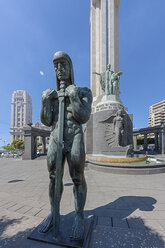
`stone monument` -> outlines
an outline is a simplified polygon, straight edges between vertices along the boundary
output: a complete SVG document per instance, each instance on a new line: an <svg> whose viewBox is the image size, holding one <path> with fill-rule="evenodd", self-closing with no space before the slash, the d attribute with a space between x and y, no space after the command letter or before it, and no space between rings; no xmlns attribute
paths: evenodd
<svg viewBox="0 0 165 248"><path fill-rule="evenodd" d="M131 116L127 114L127 109L123 105L120 99L119 81L122 74L122 72L115 72L110 70L110 65L107 65L106 71L101 73L93 72L100 77L100 84L104 94L102 94L100 99L97 104L93 105L93 111L90 119L87 124L86 142L87 146L86 145L87 154L101 156L107 155L112 156L126 156L132 152L132 123Z"/></svg>
<svg viewBox="0 0 165 248"><path fill-rule="evenodd" d="M88 121L91 113L92 95L91 90L86 87L83 88L75 86L74 81L73 66L70 57L64 52L58 52L54 54L53 61L56 75L57 91L53 89L48 89L44 91L42 95L41 118L42 123L47 126L52 126L47 156L47 164L50 180L49 187L50 209L50 213L46 219L41 223L35 232L30 238L41 240L46 242L75 247L81 247L82 244L88 230L88 225L84 219L84 207L86 199L87 188L84 175L85 153L82 125ZM60 217L60 201L62 196L63 186L62 180L63 176L65 160L67 160L69 168L70 175L74 185L73 190L75 206L75 216L72 221ZM73 225L69 222L73 221Z"/></svg>
<svg viewBox="0 0 165 248"><path fill-rule="evenodd" d="M123 104L120 98L120 87L119 83L122 72L119 72L119 37L118 16L120 0L91 0L91 14L90 18L91 34L91 88L93 96L92 114L86 126L86 150L88 155L106 156L126 156L132 152L132 145L133 141L132 134L133 127L132 122L132 115L129 115L127 109Z"/></svg>

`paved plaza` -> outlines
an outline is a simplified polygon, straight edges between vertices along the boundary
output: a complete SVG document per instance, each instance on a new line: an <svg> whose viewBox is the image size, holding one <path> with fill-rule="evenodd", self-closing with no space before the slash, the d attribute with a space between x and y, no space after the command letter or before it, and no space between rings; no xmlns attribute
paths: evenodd
<svg viewBox="0 0 165 248"><path fill-rule="evenodd" d="M139 247L146 248L161 248L165 247L165 174L141 175L120 175L100 172L89 169L85 169L85 175L88 187L88 193L85 211L85 215L89 217L92 215L96 215L96 225L92 232L90 247L95 248L101 247L102 248L118 248L122 247L129 248ZM12 247L20 248L57 247L52 245L34 241L27 239L27 235L49 214L48 186L49 180L46 165L46 159L42 157L32 161L23 161L20 159L0 159L0 248L5 247L9 248ZM70 214L74 209L72 189L72 183L69 176L66 163L66 168L64 178L64 191L61 204L61 215Z"/></svg>

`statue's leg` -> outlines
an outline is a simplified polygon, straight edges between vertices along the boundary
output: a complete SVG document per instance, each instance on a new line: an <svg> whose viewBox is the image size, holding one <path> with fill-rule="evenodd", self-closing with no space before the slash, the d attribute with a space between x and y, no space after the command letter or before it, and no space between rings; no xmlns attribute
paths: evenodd
<svg viewBox="0 0 165 248"><path fill-rule="evenodd" d="M74 195L75 209L76 216L75 214L75 220L72 229L71 238L79 240L83 238L84 228L84 207L86 200L87 187L84 175L85 156L85 152L83 138L83 134L78 134L76 135L75 135L71 151L67 156L67 159L69 167L70 175L74 184L73 191Z"/></svg>
<svg viewBox="0 0 165 248"><path fill-rule="evenodd" d="M50 213L47 217L42 223L39 230L41 233L45 233L49 231L52 228L53 224L53 217L54 201L55 183L55 177L56 169L55 165L57 152L57 145L53 138L52 139L50 138L49 146L47 156L47 165L49 173L50 180L49 185L49 191L50 209ZM61 179L61 196L62 194L63 190L63 186L62 177ZM63 156L63 161L62 176L63 178L63 174L64 162L65 158Z"/></svg>

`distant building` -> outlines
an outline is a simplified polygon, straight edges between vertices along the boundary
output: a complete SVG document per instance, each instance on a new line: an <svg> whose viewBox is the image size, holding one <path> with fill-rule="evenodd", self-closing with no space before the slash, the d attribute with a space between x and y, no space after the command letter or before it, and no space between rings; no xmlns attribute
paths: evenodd
<svg viewBox="0 0 165 248"><path fill-rule="evenodd" d="M154 103L151 107L150 105L150 114L148 119L148 123L150 127L151 127L155 126L160 125L164 122L165 122L165 100L159 102L155 104Z"/></svg>
<svg viewBox="0 0 165 248"><path fill-rule="evenodd" d="M37 122L36 123L32 125L32 127L37 128L44 130L52 131L50 130L53 128L44 125L44 124ZM42 144L42 137L38 136L37 138L37 142L41 142ZM49 137L46 137L46 143L48 146L49 142Z"/></svg>
<svg viewBox="0 0 165 248"><path fill-rule="evenodd" d="M28 125L26 124L32 123L32 100L29 94L24 90L17 90L12 93L11 107L11 118L10 137L10 142L14 141L12 140L23 139L23 132L22 130L23 126Z"/></svg>

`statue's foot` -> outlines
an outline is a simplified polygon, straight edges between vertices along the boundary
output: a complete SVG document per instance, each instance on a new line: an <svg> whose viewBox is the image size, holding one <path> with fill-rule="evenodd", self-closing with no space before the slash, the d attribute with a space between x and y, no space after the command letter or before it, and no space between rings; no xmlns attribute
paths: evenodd
<svg viewBox="0 0 165 248"><path fill-rule="evenodd" d="M70 239L75 240L81 240L83 239L84 229L84 218L79 216L76 216L73 224L71 233L70 238Z"/></svg>
<svg viewBox="0 0 165 248"><path fill-rule="evenodd" d="M45 233L49 231L53 226L53 217L51 212L46 218L47 219L43 219L45 220L40 224L39 231L41 233Z"/></svg>

